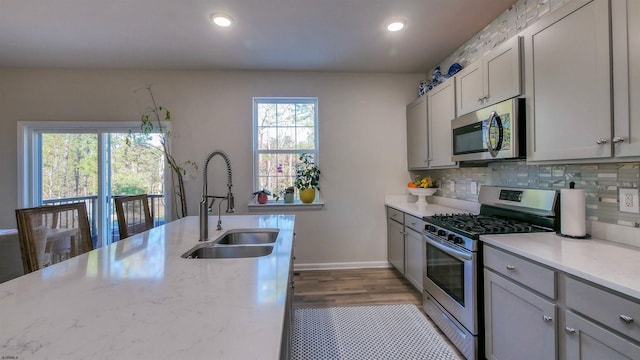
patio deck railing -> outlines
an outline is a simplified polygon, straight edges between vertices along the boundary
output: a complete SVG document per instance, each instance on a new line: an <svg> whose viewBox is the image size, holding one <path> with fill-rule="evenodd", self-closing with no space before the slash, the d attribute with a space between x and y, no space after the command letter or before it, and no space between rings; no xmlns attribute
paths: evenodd
<svg viewBox="0 0 640 360"><path fill-rule="evenodd" d="M92 237L95 247L97 239L97 202L98 198L96 194L91 196L87 196L66 198L43 200L43 205L58 205L63 204L85 202L90 224ZM164 195L160 194L148 194L151 216L153 220L154 227L165 223L165 212ZM110 200L110 206L112 210L112 228L111 233L113 243L114 242L119 240L119 234L117 220L116 220L113 196Z"/></svg>

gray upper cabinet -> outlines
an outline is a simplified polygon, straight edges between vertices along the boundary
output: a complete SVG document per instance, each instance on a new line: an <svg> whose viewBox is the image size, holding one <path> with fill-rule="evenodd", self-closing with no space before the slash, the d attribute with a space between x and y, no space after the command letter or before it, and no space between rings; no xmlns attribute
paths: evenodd
<svg viewBox="0 0 640 360"><path fill-rule="evenodd" d="M611 2L612 18L613 74L614 112L614 133L612 139L615 157L640 156L640 102L631 100L640 98L640 44L637 40L640 36L640 2L636 0L616 0Z"/></svg>
<svg viewBox="0 0 640 360"><path fill-rule="evenodd" d="M605 0L577 0L567 4L525 30L525 80L529 106L527 115L528 129L528 161L535 161L598 158L610 157L612 152L611 80L609 22L609 2Z"/></svg>
<svg viewBox="0 0 640 360"><path fill-rule="evenodd" d="M521 37L515 37L497 46L481 58L465 67L455 76L456 82L456 109L459 116L519 95L522 93Z"/></svg>
<svg viewBox="0 0 640 360"><path fill-rule="evenodd" d="M423 169L428 167L428 136L427 113L427 98L424 96L417 99L408 105L406 110L407 132L407 151L408 169Z"/></svg>
<svg viewBox="0 0 640 360"><path fill-rule="evenodd" d="M427 95L419 98L407 105L407 157L409 170L455 167L457 163L451 160L452 154L451 120L455 118L455 81L451 77L430 91Z"/></svg>
<svg viewBox="0 0 640 360"><path fill-rule="evenodd" d="M484 95L483 79L484 73L482 67L482 58L474 62L469 64L455 75L457 91L457 107L456 109L459 116L472 112L483 107Z"/></svg>
<svg viewBox="0 0 640 360"><path fill-rule="evenodd" d="M429 140L428 145L429 157L428 168L433 168L456 167L456 162L452 161L452 136L451 121L456 118L455 103L455 82L452 77L436 87L427 94L428 100L428 126Z"/></svg>

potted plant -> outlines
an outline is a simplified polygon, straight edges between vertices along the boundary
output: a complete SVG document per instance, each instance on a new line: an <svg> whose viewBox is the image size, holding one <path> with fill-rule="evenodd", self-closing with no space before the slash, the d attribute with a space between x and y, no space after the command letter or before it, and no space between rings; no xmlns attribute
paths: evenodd
<svg viewBox="0 0 640 360"><path fill-rule="evenodd" d="M293 203L293 200L295 188L292 186L286 188L281 190L275 195L274 194L275 201L277 201L281 198L285 199L284 200L284 203Z"/></svg>
<svg viewBox="0 0 640 360"><path fill-rule="evenodd" d="M304 203L311 203L315 198L315 189L318 188L319 178L321 172L314 162L312 155L306 153L302 153L299 158L300 162L296 164L296 178L294 183L299 192L300 200Z"/></svg>
<svg viewBox="0 0 640 360"><path fill-rule="evenodd" d="M268 200L268 196L272 194L271 193L270 191L266 189L262 189L253 193L253 195L256 199L259 204L266 204Z"/></svg>

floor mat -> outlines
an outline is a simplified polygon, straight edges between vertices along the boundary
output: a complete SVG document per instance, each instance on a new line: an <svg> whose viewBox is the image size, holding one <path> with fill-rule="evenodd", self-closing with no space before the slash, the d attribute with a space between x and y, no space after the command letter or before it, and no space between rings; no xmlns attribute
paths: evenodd
<svg viewBox="0 0 640 360"><path fill-rule="evenodd" d="M447 342L442 337L415 305L403 304L399 305L384 305L324 308L307 308L295 309L291 355L294 360L329 359L426 359L459 360L460 358Z"/></svg>

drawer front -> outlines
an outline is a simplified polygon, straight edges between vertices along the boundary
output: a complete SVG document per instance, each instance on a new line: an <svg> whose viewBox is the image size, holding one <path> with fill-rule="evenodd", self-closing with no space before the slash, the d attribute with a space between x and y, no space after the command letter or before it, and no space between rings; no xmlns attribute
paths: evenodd
<svg viewBox="0 0 640 360"><path fill-rule="evenodd" d="M406 226L421 233L424 231L425 227L425 222L420 218L411 215L405 214L405 226Z"/></svg>
<svg viewBox="0 0 640 360"><path fill-rule="evenodd" d="M387 215L388 219L391 219L398 222L402 224L404 224L404 213L396 209L389 207L387 207Z"/></svg>
<svg viewBox="0 0 640 360"><path fill-rule="evenodd" d="M556 286L556 275L554 271L516 256L504 252L488 246L484 246L484 266L489 268L544 295L552 299L557 299Z"/></svg>
<svg viewBox="0 0 640 360"><path fill-rule="evenodd" d="M640 303L636 302L569 277L565 279L566 302L568 307L582 314L640 342Z"/></svg>

